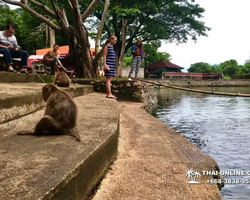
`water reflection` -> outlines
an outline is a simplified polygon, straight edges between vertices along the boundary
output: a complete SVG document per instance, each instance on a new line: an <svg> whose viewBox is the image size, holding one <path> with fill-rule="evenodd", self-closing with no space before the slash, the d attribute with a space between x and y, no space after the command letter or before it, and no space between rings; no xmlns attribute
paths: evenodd
<svg viewBox="0 0 250 200"><path fill-rule="evenodd" d="M250 139L250 97L240 97L222 96L202 94L170 89L160 89L158 92L159 103L160 107L156 113L156 117L181 134L216 161L222 170L243 170L250 171L250 147L249 143ZM222 189L221 193L224 199L250 199L250 184L247 185L238 184L234 185L227 185ZM214 91L237 93L249 93L249 88L237 87L232 88L224 87L215 87ZM241 178L250 179L250 176L228 176L225 178ZM203 87L204 90L210 90L212 89Z"/></svg>

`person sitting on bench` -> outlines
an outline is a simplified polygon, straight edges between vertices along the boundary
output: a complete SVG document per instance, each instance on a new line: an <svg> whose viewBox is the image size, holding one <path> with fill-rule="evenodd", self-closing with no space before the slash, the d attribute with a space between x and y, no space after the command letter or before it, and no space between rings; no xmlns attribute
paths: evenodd
<svg viewBox="0 0 250 200"><path fill-rule="evenodd" d="M51 73L49 74L53 75L57 73L58 71L58 65L65 71L67 71L67 69L65 69L59 59L60 54L59 50L58 52L59 47L56 43L55 45L54 43L53 50L49 50L44 56L44 59L49 62L49 64L48 62L50 69L51 67Z"/></svg>
<svg viewBox="0 0 250 200"><path fill-rule="evenodd" d="M17 72L13 69L12 64L13 66L13 62L12 58L20 58L21 56L21 68L20 73L27 73L27 63L28 55L27 51L22 50L18 50L18 46L16 38L14 35L15 29L15 25L13 24L8 24L5 28L5 30L4 31L0 31L0 54L3 54L5 62L8 68L8 72Z"/></svg>

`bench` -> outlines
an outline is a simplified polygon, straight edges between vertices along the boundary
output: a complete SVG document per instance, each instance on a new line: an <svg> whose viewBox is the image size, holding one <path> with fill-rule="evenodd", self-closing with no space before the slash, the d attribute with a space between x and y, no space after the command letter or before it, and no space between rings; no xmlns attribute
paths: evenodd
<svg viewBox="0 0 250 200"><path fill-rule="evenodd" d="M6 67L5 62L3 54L0 54L0 71L7 71L7 65ZM21 58L13 58L13 68L16 69L20 66L21 62Z"/></svg>

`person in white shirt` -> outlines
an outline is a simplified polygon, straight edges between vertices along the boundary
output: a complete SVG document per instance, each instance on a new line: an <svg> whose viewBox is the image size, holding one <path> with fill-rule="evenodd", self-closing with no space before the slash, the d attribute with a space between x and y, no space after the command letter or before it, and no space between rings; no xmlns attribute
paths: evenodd
<svg viewBox="0 0 250 200"><path fill-rule="evenodd" d="M13 24L8 24L5 28L5 30L4 31L0 31L0 54L3 54L5 61L6 64L8 68L8 72L15 72L15 71L12 66L13 64L12 58L20 58L21 56L21 67L20 73L26 73L27 67L27 63L28 55L27 51L22 50L18 50L18 44L15 36L14 35L15 29L15 25Z"/></svg>

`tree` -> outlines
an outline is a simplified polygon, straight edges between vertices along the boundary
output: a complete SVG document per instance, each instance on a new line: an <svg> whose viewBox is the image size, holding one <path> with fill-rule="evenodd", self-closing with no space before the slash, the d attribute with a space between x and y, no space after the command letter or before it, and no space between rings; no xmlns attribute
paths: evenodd
<svg viewBox="0 0 250 200"><path fill-rule="evenodd" d="M190 73L212 73L210 66L208 63L200 62L199 63L191 64L191 67L188 69L186 70Z"/></svg>
<svg viewBox="0 0 250 200"><path fill-rule="evenodd" d="M0 14L1 12L0 19L0 30L3 30L6 25L7 24L14 21L18 21L18 13L13 10L11 10L9 6L7 4L3 3L0 0Z"/></svg>
<svg viewBox="0 0 250 200"><path fill-rule="evenodd" d="M150 1L142 0L139 3L131 0L115 0L111 2L107 20L104 27L106 34L103 38L105 38L113 32L117 37L117 43L115 46L115 50L119 58L121 53L122 39L121 31L123 26L122 20L127 19L125 54L136 39L141 38L143 42L146 42L158 40L164 40L168 42L172 42L181 43L185 42L190 38L196 41L198 36L206 36L206 31L211 30L205 26L203 22L198 20L202 18L202 14L205 10L198 5L187 0L154 0ZM98 9L93 13L96 18L90 18L91 27L89 30L92 31L91 37L95 37L96 25L101 19L102 14L101 10Z"/></svg>
<svg viewBox="0 0 250 200"><path fill-rule="evenodd" d="M227 76L232 76L230 75L236 74L236 73L238 69L238 64L236 60L231 59L231 60L226 61L220 64L219 68L220 68L221 73L222 73Z"/></svg>
<svg viewBox="0 0 250 200"><path fill-rule="evenodd" d="M145 55L146 55L144 59L146 61L141 65L145 67L153 63L160 61L167 61L171 60L171 56L168 53L164 52L159 52L158 49L161 45L161 42L158 40L154 41L151 41L151 42L144 45L144 49ZM126 66L131 66L132 62L131 47L125 54L123 65Z"/></svg>
<svg viewBox="0 0 250 200"><path fill-rule="evenodd" d="M98 74L98 66L93 64L95 63L91 56L90 47L88 39L88 33L84 23L89 15L92 13L97 4L98 4L99 0L94 0L88 5L86 10L84 6L80 6L78 0L67 0L67 6L62 6L61 2L57 2L57 3L53 0L50 2L46 1L42 3L38 2L35 0L23 0L19 1L9 0L2 0L6 3L19 6L23 9L30 13L40 20L44 22L58 33L60 33L63 37L68 43L70 48L70 56L76 67L77 76L80 77L87 78L96 77ZM66 13L67 9L71 12L67 15L73 16L69 18L73 21L70 24ZM82 15L80 8L84 10Z"/></svg>
<svg viewBox="0 0 250 200"><path fill-rule="evenodd" d="M171 57L168 53L164 52L158 52L158 48L161 46L161 42L158 40L156 40L144 45L144 51L146 55L145 60L146 58L146 64L147 66L153 63L160 61L168 61L172 58Z"/></svg>
<svg viewBox="0 0 250 200"><path fill-rule="evenodd" d="M237 70L236 74L250 74L250 62L245 63L243 66L238 66L238 70Z"/></svg>

